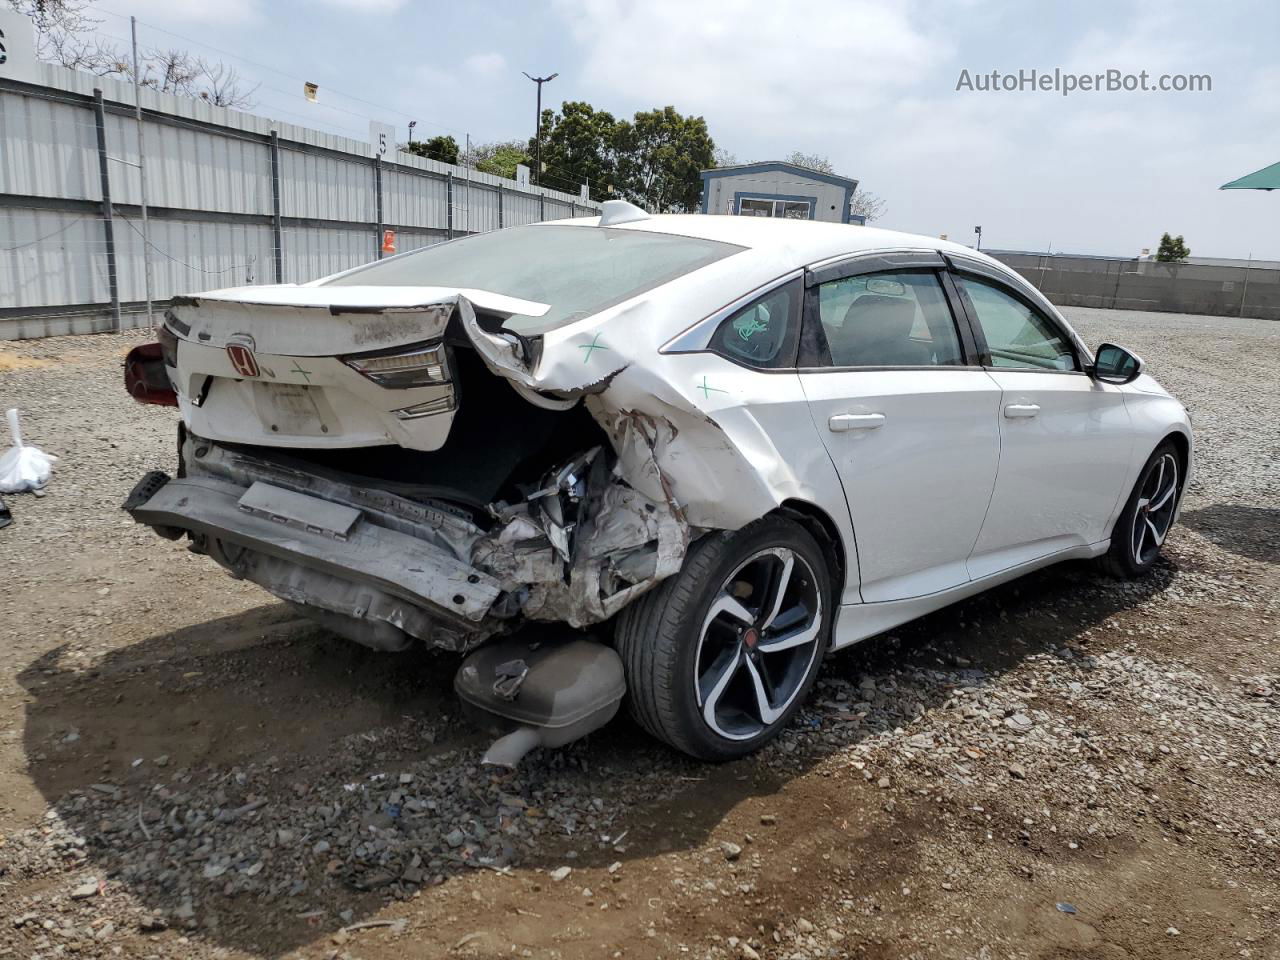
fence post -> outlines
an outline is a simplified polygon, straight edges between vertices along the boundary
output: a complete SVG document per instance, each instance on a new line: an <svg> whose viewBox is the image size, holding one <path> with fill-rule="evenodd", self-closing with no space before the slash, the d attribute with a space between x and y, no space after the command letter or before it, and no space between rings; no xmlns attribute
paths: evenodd
<svg viewBox="0 0 1280 960"><path fill-rule="evenodd" d="M454 185L454 180L452 171L448 171L447 176L447 239L451 241L454 237L453 195Z"/></svg>
<svg viewBox="0 0 1280 960"><path fill-rule="evenodd" d="M1245 313L1247 294L1249 282L1249 274L1251 269L1252 255L1250 251L1246 267L1244 270L1242 295L1239 312L1239 317L1244 317Z"/></svg>
<svg viewBox="0 0 1280 960"><path fill-rule="evenodd" d="M273 220L273 251L275 283L284 283L282 239L281 192L280 167L280 153L278 131L271 130L270 156Z"/></svg>
<svg viewBox="0 0 1280 960"><path fill-rule="evenodd" d="M497 189L497 205L498 227L501 230L504 226L504 206L503 202L504 192L500 184Z"/></svg>
<svg viewBox="0 0 1280 960"><path fill-rule="evenodd" d="M538 198L539 200L539 221L545 220L545 215L544 211L545 203L545 198L540 189Z"/></svg>
<svg viewBox="0 0 1280 960"><path fill-rule="evenodd" d="M122 320L119 293L113 221L113 214L110 190L109 167L106 142L105 113L102 90L94 89L94 105L98 158L99 158L104 234L107 263L108 284L114 328L116 332L122 331Z"/></svg>
<svg viewBox="0 0 1280 960"><path fill-rule="evenodd" d="M376 214L375 245L376 256L379 260L383 258L383 250L382 235L384 230L383 213L382 168L381 155L375 155L373 159Z"/></svg>

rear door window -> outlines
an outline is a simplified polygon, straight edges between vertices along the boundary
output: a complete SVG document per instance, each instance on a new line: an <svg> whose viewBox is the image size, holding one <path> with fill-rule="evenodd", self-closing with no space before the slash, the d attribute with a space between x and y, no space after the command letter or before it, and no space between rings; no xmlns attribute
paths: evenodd
<svg viewBox="0 0 1280 960"><path fill-rule="evenodd" d="M833 367L963 365L964 361L956 324L937 274L927 271L864 274L830 281L818 287L818 311Z"/></svg>

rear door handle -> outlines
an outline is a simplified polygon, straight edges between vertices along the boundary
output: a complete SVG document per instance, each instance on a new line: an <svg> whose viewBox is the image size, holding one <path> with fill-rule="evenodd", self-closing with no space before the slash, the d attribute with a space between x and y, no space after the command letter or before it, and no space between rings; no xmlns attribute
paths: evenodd
<svg viewBox="0 0 1280 960"><path fill-rule="evenodd" d="M1004 407L1004 414L1006 418L1014 419L1019 418L1029 418L1037 416L1041 409L1038 404L1018 404L1009 404Z"/></svg>
<svg viewBox="0 0 1280 960"><path fill-rule="evenodd" d="M886 416L877 412L872 414L841 414L831 416L828 421L829 429L833 432L843 432L853 430L865 430L881 428L886 422Z"/></svg>

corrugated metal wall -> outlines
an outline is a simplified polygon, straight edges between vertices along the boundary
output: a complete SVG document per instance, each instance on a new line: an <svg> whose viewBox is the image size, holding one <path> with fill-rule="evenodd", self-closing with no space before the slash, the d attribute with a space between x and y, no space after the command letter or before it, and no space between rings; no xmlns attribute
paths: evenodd
<svg viewBox="0 0 1280 960"><path fill-rule="evenodd" d="M145 89L142 93L153 293L157 302L178 294L234 285L277 282L272 153L279 171L279 272L284 282L303 282L370 261L379 254L382 228L396 230L398 251L415 249L456 236L512 225L595 213L599 207L571 196L400 153L375 164L369 144ZM107 330L115 327L101 180L95 89L103 91L101 112L113 221L116 285L123 327L145 323L145 261L139 205L142 198L132 86L44 64L42 86L0 80L0 340ZM376 189L381 174L381 221Z"/></svg>

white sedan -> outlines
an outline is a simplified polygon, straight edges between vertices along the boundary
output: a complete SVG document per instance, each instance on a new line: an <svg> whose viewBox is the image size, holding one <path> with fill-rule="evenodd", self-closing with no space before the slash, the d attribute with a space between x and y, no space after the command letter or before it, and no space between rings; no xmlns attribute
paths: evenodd
<svg viewBox="0 0 1280 960"><path fill-rule="evenodd" d="M600 217L516 227L424 248L307 284L245 287L174 299L159 343L137 349L128 366L129 388L140 400L176 404L181 415L178 475L148 474L125 503L134 517L288 601L335 632L389 651L418 642L471 655L457 682L464 700L520 725L526 739L506 754L569 740L607 720L626 690L633 716L656 737L699 758L732 759L768 742L800 707L826 654L1037 568L1071 558L1097 558L1115 576L1138 576L1150 570L1174 521L1193 460L1189 416L1126 349L1107 343L1092 352L1034 287L994 259L952 242L847 225L721 216L654 216L613 201Z"/></svg>

